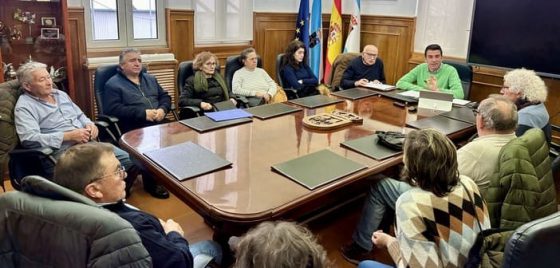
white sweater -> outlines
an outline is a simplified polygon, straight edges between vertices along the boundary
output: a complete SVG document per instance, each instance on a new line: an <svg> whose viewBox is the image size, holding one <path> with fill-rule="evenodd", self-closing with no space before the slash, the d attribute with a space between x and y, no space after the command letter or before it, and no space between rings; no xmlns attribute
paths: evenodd
<svg viewBox="0 0 560 268"><path fill-rule="evenodd" d="M260 91L267 93L271 96L275 95L277 90L277 86L273 79L268 75L264 69L258 67L251 71L244 67L235 72L233 77L232 84L232 90L234 94L246 96L256 96L256 93Z"/></svg>

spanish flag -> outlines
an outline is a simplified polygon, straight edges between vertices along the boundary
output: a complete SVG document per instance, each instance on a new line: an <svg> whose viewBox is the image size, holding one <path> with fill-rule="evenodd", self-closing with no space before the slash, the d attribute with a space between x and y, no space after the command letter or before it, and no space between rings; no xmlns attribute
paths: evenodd
<svg viewBox="0 0 560 268"><path fill-rule="evenodd" d="M333 5L330 20L330 25L328 34L327 45L327 56L325 69L324 80L326 83L330 83L330 78L331 68L332 64L337 56L341 53L342 47L342 31L341 4L341 0L333 0Z"/></svg>

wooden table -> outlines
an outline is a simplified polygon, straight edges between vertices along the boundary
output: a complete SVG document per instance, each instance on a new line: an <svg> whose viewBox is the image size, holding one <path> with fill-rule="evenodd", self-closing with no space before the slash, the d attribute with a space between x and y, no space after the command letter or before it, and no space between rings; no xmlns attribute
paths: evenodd
<svg viewBox="0 0 560 268"><path fill-rule="evenodd" d="M406 109L393 105L393 100L375 96L353 101L346 100L338 104L316 109L306 109L302 111L266 120L254 118L252 123L234 126L205 133L199 133L178 122L169 123L135 130L122 135L121 147L145 164L158 180L179 198L190 206L215 228L217 233L237 234L259 222L278 219L297 219L320 207L331 206L356 196L356 191L365 192L366 178L400 164L402 160L402 154L380 162L339 146L341 142L372 134L377 130L410 131L405 126L406 122L416 120L416 115L408 113ZM310 190L271 170L272 165L314 152L327 148L338 154L365 165L366 169L313 190ZM191 141L204 147L233 163L233 167L184 181L179 181L145 157L141 153L181 143ZM306 115L311 115L322 112L329 112L335 109L352 112L360 115L364 119L363 124L348 126L328 132L321 132L305 128L302 124L302 118Z"/></svg>

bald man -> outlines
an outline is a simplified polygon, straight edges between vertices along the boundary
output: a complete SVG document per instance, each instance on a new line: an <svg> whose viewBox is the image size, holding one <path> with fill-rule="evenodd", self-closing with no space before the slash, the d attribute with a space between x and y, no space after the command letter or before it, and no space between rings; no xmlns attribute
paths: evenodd
<svg viewBox="0 0 560 268"><path fill-rule="evenodd" d="M373 45L366 45L363 50L361 56L358 57L352 60L349 64L343 75L341 82L341 89L347 89L363 86L369 82L380 83L385 83L384 65L381 59L378 59L378 48Z"/></svg>

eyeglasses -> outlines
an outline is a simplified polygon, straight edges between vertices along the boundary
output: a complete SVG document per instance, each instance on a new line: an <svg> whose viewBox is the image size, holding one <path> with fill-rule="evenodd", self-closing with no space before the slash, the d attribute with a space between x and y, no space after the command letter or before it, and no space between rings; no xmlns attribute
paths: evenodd
<svg viewBox="0 0 560 268"><path fill-rule="evenodd" d="M126 170L124 166L118 165L117 170L112 173L104 175L95 179L94 181L102 180L103 179L107 177L114 176L118 176L121 178L127 177L126 176Z"/></svg>

